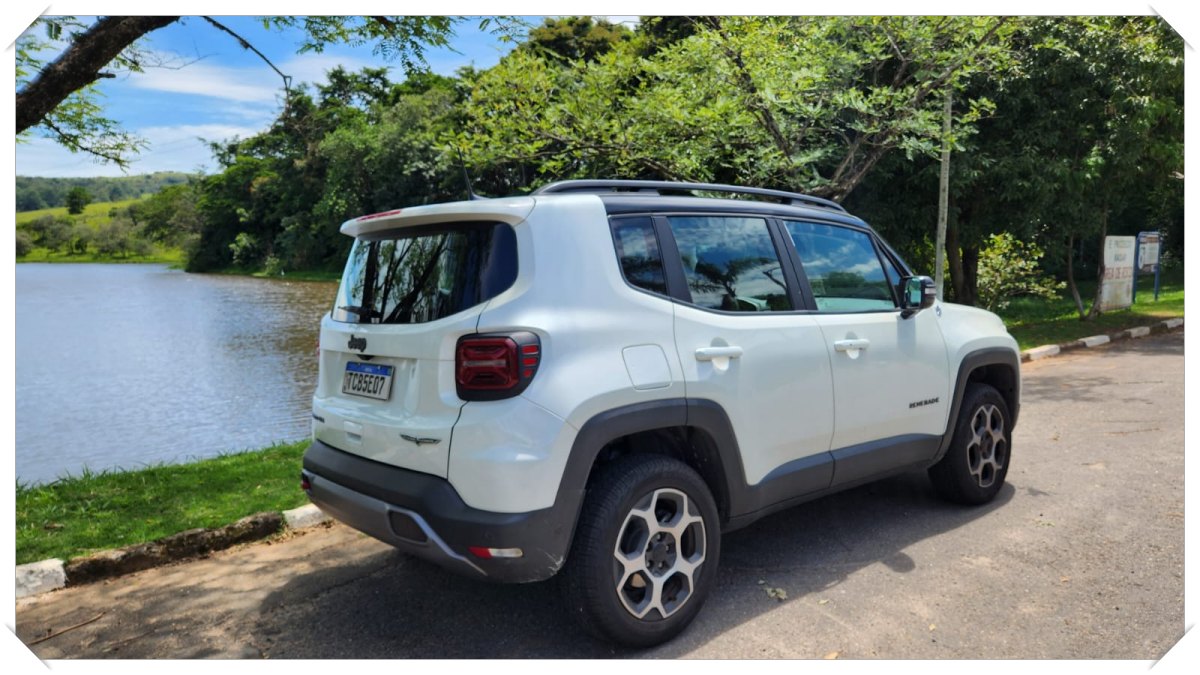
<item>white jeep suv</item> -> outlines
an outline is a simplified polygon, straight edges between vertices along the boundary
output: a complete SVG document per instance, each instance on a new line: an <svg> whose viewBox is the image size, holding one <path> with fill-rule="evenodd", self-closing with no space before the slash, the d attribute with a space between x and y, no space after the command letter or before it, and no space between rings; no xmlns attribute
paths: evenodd
<svg viewBox="0 0 1200 675"><path fill-rule="evenodd" d="M609 180L559 182L525 196L406 208L352 219L340 231L355 238L333 309L320 323L320 375L313 401L313 440L303 459L302 485L313 502L340 521L415 555L472 576L506 582L533 582L563 572L567 608L593 633L626 645L645 646L669 640L694 618L715 583L722 534L783 508L899 472L927 468L938 492L956 502L978 505L994 498L1006 478L1020 394L1018 346L995 314L937 301L929 277L918 277L870 227L831 201L788 192L707 184Z"/></svg>

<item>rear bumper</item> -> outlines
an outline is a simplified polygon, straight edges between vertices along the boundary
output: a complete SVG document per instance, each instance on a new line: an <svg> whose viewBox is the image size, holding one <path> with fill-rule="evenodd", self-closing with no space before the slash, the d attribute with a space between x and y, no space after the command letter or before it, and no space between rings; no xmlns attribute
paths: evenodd
<svg viewBox="0 0 1200 675"><path fill-rule="evenodd" d="M504 582L528 582L548 579L560 569L566 557L577 513L553 507L526 513L499 513L479 510L466 505L450 483L439 477L383 464L335 449L317 440L304 452L303 471L311 486L307 492L311 501L337 520L410 554L420 557L462 574ZM522 550L520 558L481 558L468 551L468 547Z"/></svg>

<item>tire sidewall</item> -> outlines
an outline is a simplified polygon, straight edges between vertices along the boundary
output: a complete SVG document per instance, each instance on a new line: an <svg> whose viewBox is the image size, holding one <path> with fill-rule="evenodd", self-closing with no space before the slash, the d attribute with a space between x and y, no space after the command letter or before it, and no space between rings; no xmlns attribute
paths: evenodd
<svg viewBox="0 0 1200 675"><path fill-rule="evenodd" d="M615 515L604 524L601 539L602 551L610 552L608 556L600 555L586 563L584 571L592 583L601 584L608 591L600 593L598 599L603 605L596 614L600 624L606 633L624 643L639 646L652 646L666 641L683 630L698 614L715 582L720 552L720 526L716 506L706 485L688 466L665 457L668 463L666 470L638 481L621 499ZM618 596L612 577L612 557L622 525L632 508L647 495L660 488L680 490L697 506L704 521L705 540L705 561L694 577L692 595L680 609L666 619L650 620L638 619L629 613Z"/></svg>
<svg viewBox="0 0 1200 675"><path fill-rule="evenodd" d="M953 453L953 457L949 457L953 471L962 488L963 496L971 503L981 504L992 500L1003 486L1012 458L1012 423L1007 404L997 390L988 385L973 385L968 391L962 407L949 453ZM1004 463L998 471L992 484L985 488L980 486L970 474L968 451L968 445L973 436L971 422L979 410L986 405L995 405L1003 418L1006 449Z"/></svg>

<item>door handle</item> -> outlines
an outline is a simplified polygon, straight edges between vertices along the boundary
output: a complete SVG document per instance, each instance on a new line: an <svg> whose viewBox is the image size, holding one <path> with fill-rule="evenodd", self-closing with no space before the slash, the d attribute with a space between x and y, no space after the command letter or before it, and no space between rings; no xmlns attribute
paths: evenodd
<svg viewBox="0 0 1200 675"><path fill-rule="evenodd" d="M743 353L743 348L736 346L724 346L720 347L705 347L696 349L695 354L696 361L711 361L717 358L739 358Z"/></svg>
<svg viewBox="0 0 1200 675"><path fill-rule="evenodd" d="M849 339L836 341L834 343L835 350L841 352L846 352L852 350L863 350L867 348L870 343L868 339Z"/></svg>

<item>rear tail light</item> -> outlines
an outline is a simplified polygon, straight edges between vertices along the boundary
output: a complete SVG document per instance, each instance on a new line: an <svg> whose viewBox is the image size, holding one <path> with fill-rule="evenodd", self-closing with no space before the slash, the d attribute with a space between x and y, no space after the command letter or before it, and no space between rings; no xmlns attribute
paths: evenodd
<svg viewBox="0 0 1200 675"><path fill-rule="evenodd" d="M516 396L527 387L535 374L540 363L540 342L536 335L523 331L513 333L468 335L460 338L456 346L455 357L455 377L458 396L464 400L497 400Z"/></svg>

